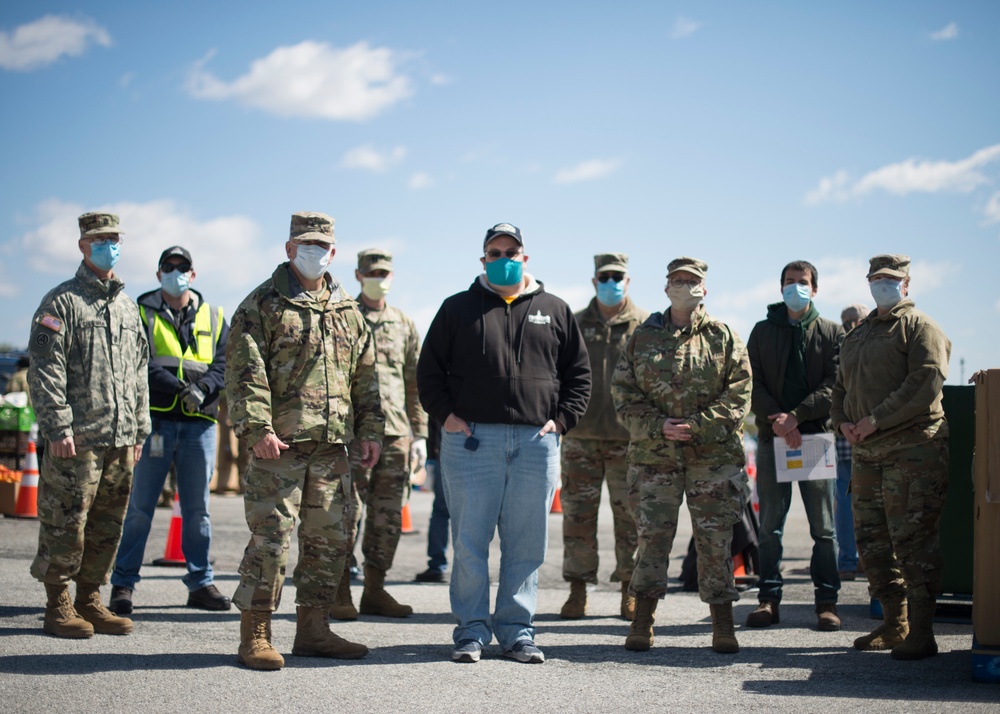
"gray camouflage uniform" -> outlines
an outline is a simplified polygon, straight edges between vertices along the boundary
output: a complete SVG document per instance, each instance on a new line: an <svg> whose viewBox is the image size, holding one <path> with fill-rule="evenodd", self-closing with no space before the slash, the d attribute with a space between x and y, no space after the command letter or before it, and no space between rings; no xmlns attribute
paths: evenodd
<svg viewBox="0 0 1000 714"><path fill-rule="evenodd" d="M151 430L149 413L147 372L148 348L136 303L123 292L124 284L116 275L103 282L82 262L74 277L46 294L33 318L29 346L31 361L28 378L40 434L48 443L73 436L77 456L59 459L47 447L41 464L38 496L39 548L30 570L33 576L44 583L62 584L72 580L86 584L106 584L121 536L131 485L134 462L133 446L143 444ZM81 217L81 230L87 217L109 214L87 214Z"/></svg>

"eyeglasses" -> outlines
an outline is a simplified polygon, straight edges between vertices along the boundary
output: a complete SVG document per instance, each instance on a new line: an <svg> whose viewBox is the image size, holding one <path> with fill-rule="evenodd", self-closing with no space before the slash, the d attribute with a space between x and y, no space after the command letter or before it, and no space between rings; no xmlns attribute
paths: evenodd
<svg viewBox="0 0 1000 714"><path fill-rule="evenodd" d="M187 264L175 264L168 263L161 265L160 269L162 273L168 274L177 270L183 273L191 272L192 266Z"/></svg>
<svg viewBox="0 0 1000 714"><path fill-rule="evenodd" d="M120 244L124 242L124 237L118 234L102 234L83 239L87 244L92 245L96 243L103 243Z"/></svg>
<svg viewBox="0 0 1000 714"><path fill-rule="evenodd" d="M597 276L597 280L601 283L605 283L609 280L613 280L615 282L620 282L625 278L625 273L615 272L613 273L604 273Z"/></svg>
<svg viewBox="0 0 1000 714"><path fill-rule="evenodd" d="M679 288L693 288L701 285L702 281L697 279L691 279L687 280L679 279L671 279L668 283L670 287Z"/></svg>
<svg viewBox="0 0 1000 714"><path fill-rule="evenodd" d="M497 249L492 249L485 252L485 256L493 260L505 257L512 260L522 254L520 249L507 249L505 252Z"/></svg>

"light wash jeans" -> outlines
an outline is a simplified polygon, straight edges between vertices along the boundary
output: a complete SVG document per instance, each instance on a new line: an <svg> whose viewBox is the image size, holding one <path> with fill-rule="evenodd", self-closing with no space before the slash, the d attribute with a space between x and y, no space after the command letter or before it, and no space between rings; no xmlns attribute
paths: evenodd
<svg viewBox="0 0 1000 714"><path fill-rule="evenodd" d="M464 640L476 640L486 647L495 636L502 649L508 649L521 639L534 639L533 617L535 612L539 569L545 558L548 533L548 516L558 480L559 468L559 437L553 433L538 437L539 426L495 424L470 424L479 443L475 452L465 448L467 438L464 433L442 433L441 460L446 498L451 517L454 555L450 589L451 607L457 623L453 636L456 645ZM501 552L498 590L494 614L490 617L489 546L497 530L500 538Z"/></svg>
<svg viewBox="0 0 1000 714"><path fill-rule="evenodd" d="M783 581L780 569L783 552L782 537L791 501L792 483L777 483L773 440L760 441L757 453L757 488L760 504L760 521L759 552L761 572L758 600L781 603ZM816 604L836 604L841 583L837 567L837 546L834 528L834 504L835 484L833 479L815 481L799 481L798 485L808 520L813 545L810 569Z"/></svg>
<svg viewBox="0 0 1000 714"><path fill-rule="evenodd" d="M836 534L838 545L838 571L843 572L855 572L858 566L858 558L854 530L854 523L851 500L851 495L848 491L852 475L851 460L837 460L837 486L835 511L836 529Z"/></svg>
<svg viewBox="0 0 1000 714"><path fill-rule="evenodd" d="M176 466L177 490L182 518L182 548L188 572L182 580L191 592L213 583L213 571L209 559L211 528L208 506L210 481L214 470L216 450L216 424L206 419L186 421L154 418L152 422L152 433L144 445L141 459L135 468L132 489L111 581L113 585L134 589L140 578L140 570L155 509L172 463ZM151 456L151 444L156 433L163 438L163 456Z"/></svg>
<svg viewBox="0 0 1000 714"><path fill-rule="evenodd" d="M449 536L449 521L450 517L444 490L442 471L438 459L428 459L426 466L427 471L433 474L433 488L434 498L428 531L428 544L427 548L428 562L428 569L438 571L442 573L446 571L448 562L446 554Z"/></svg>

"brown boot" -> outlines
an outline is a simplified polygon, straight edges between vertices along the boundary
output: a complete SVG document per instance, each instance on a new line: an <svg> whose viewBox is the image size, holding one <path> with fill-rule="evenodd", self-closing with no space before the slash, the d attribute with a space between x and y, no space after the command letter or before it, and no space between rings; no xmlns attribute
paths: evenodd
<svg viewBox="0 0 1000 714"><path fill-rule="evenodd" d="M780 613L778 603L769 601L761 601L756 609L748 615L746 622L747 626L753 628L765 628L771 625L780 623Z"/></svg>
<svg viewBox="0 0 1000 714"><path fill-rule="evenodd" d="M127 635L133 631L133 623L131 619L117 616L105 607L101 600L99 585L78 583L76 600L74 604L76 610L82 618L91 624L95 633L115 635Z"/></svg>
<svg viewBox="0 0 1000 714"><path fill-rule="evenodd" d="M348 641L330 631L327 610L323 608L298 606L296 634L291 655L297 656L320 657L343 659L359 659L365 657L369 651L366 646Z"/></svg>
<svg viewBox="0 0 1000 714"><path fill-rule="evenodd" d="M837 612L836 605L831 603L817 604L815 611L817 615L817 629L821 631L839 631L842 625L841 620Z"/></svg>
<svg viewBox="0 0 1000 714"><path fill-rule="evenodd" d="M620 612L622 619L629 621L633 621L635 616L636 606L636 597L629 593L630 580L621 582L621 607Z"/></svg>
<svg viewBox="0 0 1000 714"><path fill-rule="evenodd" d="M907 602L905 598L899 597L895 599L882 599L883 616L884 622L870 634L857 638L854 642L854 646L857 650L866 651L879 651L890 650L903 643L909 631Z"/></svg>
<svg viewBox="0 0 1000 714"><path fill-rule="evenodd" d="M67 585L46 583L47 602L44 616L43 627L44 632L61 638L78 639L85 639L94 636L94 629L92 625L81 617L74 608Z"/></svg>
<svg viewBox="0 0 1000 714"><path fill-rule="evenodd" d="M350 587L350 570L346 565L339 583L335 598L335 604L329 609L329 616L333 619L341 621L350 621L357 620L359 614L352 601L352 597Z"/></svg>
<svg viewBox="0 0 1000 714"><path fill-rule="evenodd" d="M654 641L653 623L655 619L654 614L660 599L638 596L636 600L635 616L631 624L630 631L625 643L625 649L633 651L646 651L650 649Z"/></svg>
<svg viewBox="0 0 1000 714"><path fill-rule="evenodd" d="M560 611L560 617L564 619L580 619L584 617L586 613L587 595L587 583L582 580L570 580L570 595Z"/></svg>
<svg viewBox="0 0 1000 714"><path fill-rule="evenodd" d="M909 600L909 632L903 642L892 648L891 655L894 660L918 660L937 655L938 649L933 633L933 619L936 608L936 598Z"/></svg>
<svg viewBox="0 0 1000 714"><path fill-rule="evenodd" d="M712 650L718 653L732 654L739 652L739 646L735 634L732 602L721 604L710 604L712 624Z"/></svg>
<svg viewBox="0 0 1000 714"><path fill-rule="evenodd" d="M364 565L365 577L364 588L360 603L360 613L368 615L379 615L387 617L403 618L411 615L413 611L411 606L398 603L384 588L385 572L372 566Z"/></svg>
<svg viewBox="0 0 1000 714"><path fill-rule="evenodd" d="M241 615L241 640L238 652L238 662L249 669L267 671L280 670L284 664L284 659L271 644L271 612L263 610L242 610Z"/></svg>

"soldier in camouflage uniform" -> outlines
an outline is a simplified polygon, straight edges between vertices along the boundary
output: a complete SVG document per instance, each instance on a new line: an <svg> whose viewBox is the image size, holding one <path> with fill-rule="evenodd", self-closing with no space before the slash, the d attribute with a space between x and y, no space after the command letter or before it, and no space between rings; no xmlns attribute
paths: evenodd
<svg viewBox="0 0 1000 714"><path fill-rule="evenodd" d="M347 446L357 438L364 468L373 466L378 460L384 424L378 391L374 344L369 330L354 301L326 271L334 252L334 219L320 213L297 213L292 216L289 240L285 245L289 261L278 266L273 275L243 301L233 317L227 349L226 390L234 431L254 453L245 478L245 513L251 536L239 569L240 583L232 601L241 612L240 663L252 669L280 669L285 662L271 644L271 614L279 606L292 530L298 517L300 556L292 577L296 587L297 627L292 655L355 659L367 655L367 647L341 639L329 630L328 617L344 567L349 534L348 523L353 516Z"/></svg>
<svg viewBox="0 0 1000 714"><path fill-rule="evenodd" d="M79 217L80 238L78 245L84 257L75 277L52 290L42 300L32 322L30 341L31 363L28 377L40 434L48 444L41 465L38 501L39 547L31 568L32 575L45 584L48 598L43 630L58 637L87 638L95 634L129 634L133 621L113 615L101 602L99 587L108 581L121 534L135 465L150 430L147 375L148 349L137 305L123 291L124 283L113 273L122 242L118 216L108 213L87 213ZM76 602L71 601L67 585L71 579L77 582Z"/></svg>
<svg viewBox="0 0 1000 714"><path fill-rule="evenodd" d="M734 630L732 603L738 599L730 550L733 525L739 520L747 481L741 428L751 394L751 374L747 352L738 335L729 326L708 316L701 302L707 292L704 283L707 264L684 256L669 262L666 291L672 306L664 313L655 313L633 333L617 364L612 383L612 395L620 418L629 430L628 467L629 500L638 528L638 557L630 588L637 597L636 612L625 646L629 650L647 651L652 644L655 606L668 590L667 568L682 498L687 497L698 555L698 577L700 598L710 605L713 629L712 649L721 653L736 653L739 649Z"/></svg>
<svg viewBox="0 0 1000 714"><path fill-rule="evenodd" d="M413 613L412 607L397 602L384 588L385 577L392 564L402 530L401 510L411 470L418 471L426 460L427 417L419 402L416 373L419 350L419 337L413 321L397 308L387 305L385 298L393 276L391 252L375 248L359 252L356 277L363 287L358 299L359 308L372 332L375 343L380 397L386 419L384 440L379 461L372 469L361 468L358 448L351 448L352 482L358 507L364 505L366 516L362 550L364 557L365 584L360 604L360 613L405 618ZM351 601L349 572L346 568L338 587L337 603L330 613L335 619L352 620L359 616ZM349 552L353 551L358 532L358 520L352 520Z"/></svg>
<svg viewBox="0 0 1000 714"><path fill-rule="evenodd" d="M858 650L890 650L893 659L921 659L938 653L932 628L937 596L941 593L943 560L939 539L940 520L948 485L948 426L942 406L942 392L948 369L951 344L936 323L907 300L910 260L904 255L881 255L871 258L868 276L871 292L878 307L847 335L841 351L840 367L832 395L831 421L852 445L852 501L857 545L872 595L881 601L885 622L873 632L854 641Z"/></svg>
<svg viewBox="0 0 1000 714"><path fill-rule="evenodd" d="M627 254L606 253L595 256L595 277L591 280L597 293L586 309L575 314L588 350L593 379L591 399L584 417L564 440L561 452L564 561L563 578L570 583L570 595L559 614L564 619L579 619L586 614L586 588L588 583L596 584L598 568L597 530L602 484L606 480L613 514L616 562L611 582L621 582L621 616L628 621L634 619L635 599L629 592L637 545L636 525L628 506L628 488L626 482L626 456L629 432L618 422L610 391L612 375L623 347L634 330L649 317L649 313L636 306L626 294L629 282Z"/></svg>

